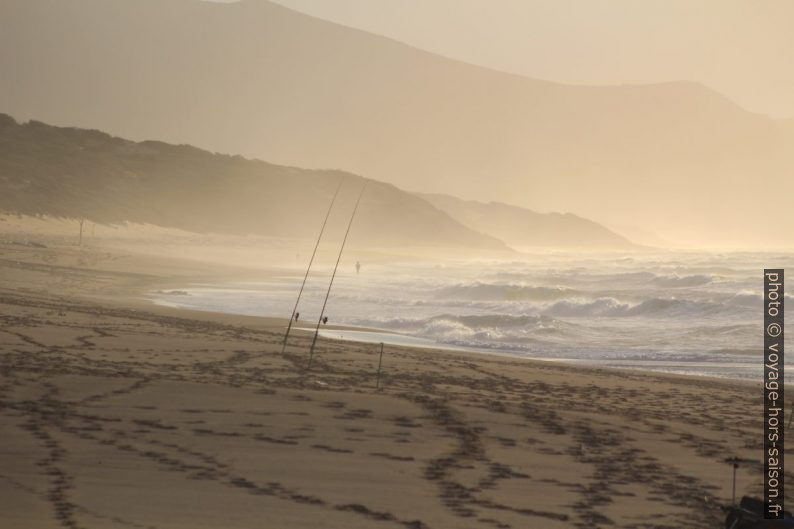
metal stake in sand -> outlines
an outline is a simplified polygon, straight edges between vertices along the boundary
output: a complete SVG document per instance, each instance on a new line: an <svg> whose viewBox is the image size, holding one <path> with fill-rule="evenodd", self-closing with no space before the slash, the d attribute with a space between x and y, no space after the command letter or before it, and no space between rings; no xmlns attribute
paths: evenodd
<svg viewBox="0 0 794 529"><path fill-rule="evenodd" d="M295 316L309 273L317 252L321 239L334 204L345 178L343 176L339 183L333 196L323 222L312 254L295 303L284 338L281 353L284 354L286 349L288 339Z"/></svg>
<svg viewBox="0 0 794 529"><path fill-rule="evenodd" d="M735 456L730 458L725 459L725 463L730 463L732 466L733 475L732 484L732 503L735 507L736 503L736 482L737 470L739 466L739 462L742 460Z"/></svg>
<svg viewBox="0 0 794 529"><path fill-rule="evenodd" d="M307 369L311 369L315 345L318 337L320 325L322 324L324 313L341 258L354 219L362 197L367 186L367 182L365 182L358 197L347 227L333 272L329 284L328 288L316 327L310 348L310 354Z"/></svg>
<svg viewBox="0 0 794 529"><path fill-rule="evenodd" d="M380 353L376 382L376 389L379 389L379 385L381 376L381 371L384 349L384 344L382 341L380 344Z"/></svg>

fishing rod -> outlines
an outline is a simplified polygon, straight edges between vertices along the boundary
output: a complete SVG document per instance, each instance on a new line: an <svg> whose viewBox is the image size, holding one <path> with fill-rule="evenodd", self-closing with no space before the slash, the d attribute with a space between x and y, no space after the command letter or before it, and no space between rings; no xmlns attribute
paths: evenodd
<svg viewBox="0 0 794 529"><path fill-rule="evenodd" d="M281 353L284 354L286 349L288 339L291 329L292 324L295 319L295 315L312 265L316 255L320 242L328 221L330 214L343 183L344 183L345 177L343 176L339 183L333 196L327 212L324 219L321 229L312 254L295 303L284 338Z"/></svg>
<svg viewBox="0 0 794 529"><path fill-rule="evenodd" d="M310 348L310 355L307 370L311 368L313 357L314 349L319 332L320 326L323 320L324 313L334 280L349 233L361 200L368 183L366 181L361 190L350 218L347 228L338 256L329 284L329 285L321 311Z"/></svg>

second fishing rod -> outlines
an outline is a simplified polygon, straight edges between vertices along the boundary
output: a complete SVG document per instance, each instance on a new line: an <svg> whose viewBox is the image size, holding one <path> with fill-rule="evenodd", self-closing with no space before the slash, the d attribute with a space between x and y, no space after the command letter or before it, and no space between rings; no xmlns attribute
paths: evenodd
<svg viewBox="0 0 794 529"><path fill-rule="evenodd" d="M340 248L336 262L329 284L312 340L310 348L307 370L311 368L313 360L315 345L318 337L320 325L322 324L325 311L330 294L334 281L349 234L363 195L367 187L368 182L365 182L359 194L349 221L342 244Z"/></svg>

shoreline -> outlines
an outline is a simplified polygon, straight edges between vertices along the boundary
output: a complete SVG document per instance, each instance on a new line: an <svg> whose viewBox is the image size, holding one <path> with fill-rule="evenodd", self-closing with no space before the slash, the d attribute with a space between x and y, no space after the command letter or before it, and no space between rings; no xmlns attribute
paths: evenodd
<svg viewBox="0 0 794 529"><path fill-rule="evenodd" d="M496 347L492 348L440 343L421 337L378 328L349 325L329 325L320 327L319 336L329 339L376 345L382 342L387 345L420 349L428 351L447 351L461 353L504 357L539 362L548 362L583 367L638 371L649 373L724 380L760 385L762 372L760 355L758 365L742 362L710 362L703 360L690 360L588 358L541 356L523 351ZM205 310L181 305L178 299L173 300L153 297L154 294L167 295L171 292L162 291L149 291L146 298L152 305L209 314L258 318L273 322L281 322L282 329L286 329L287 319L273 316L253 316L229 311ZM752 380L753 373L744 375L736 370L759 370L758 381ZM165 290L182 292L190 288L183 283L178 286L172 286ZM293 332L314 333L313 328L293 327ZM206 285L202 288L217 288L217 285ZM718 374L714 371L724 370L726 374ZM691 370L698 368L703 372ZM181 298L181 294L173 297Z"/></svg>

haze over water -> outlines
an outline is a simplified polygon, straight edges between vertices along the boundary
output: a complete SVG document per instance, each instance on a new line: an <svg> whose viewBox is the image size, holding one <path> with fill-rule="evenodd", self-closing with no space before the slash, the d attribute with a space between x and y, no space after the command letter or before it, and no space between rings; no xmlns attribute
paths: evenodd
<svg viewBox="0 0 794 529"><path fill-rule="evenodd" d="M460 261L449 264L409 262L386 265L365 263L359 276L349 262L337 277L326 312L331 323L379 329L398 334L327 332L327 336L399 343L451 346L602 365L735 378L759 378L762 366L762 269L772 263L781 267L794 263L794 254L756 253L668 253L652 255L596 255L539 254L512 261ZM185 290L189 295L157 294L158 303L204 310L253 315L287 317L292 309L301 278L297 275L275 282L196 286ZM314 326L331 271L322 269L312 273L299 309L303 327Z"/></svg>

